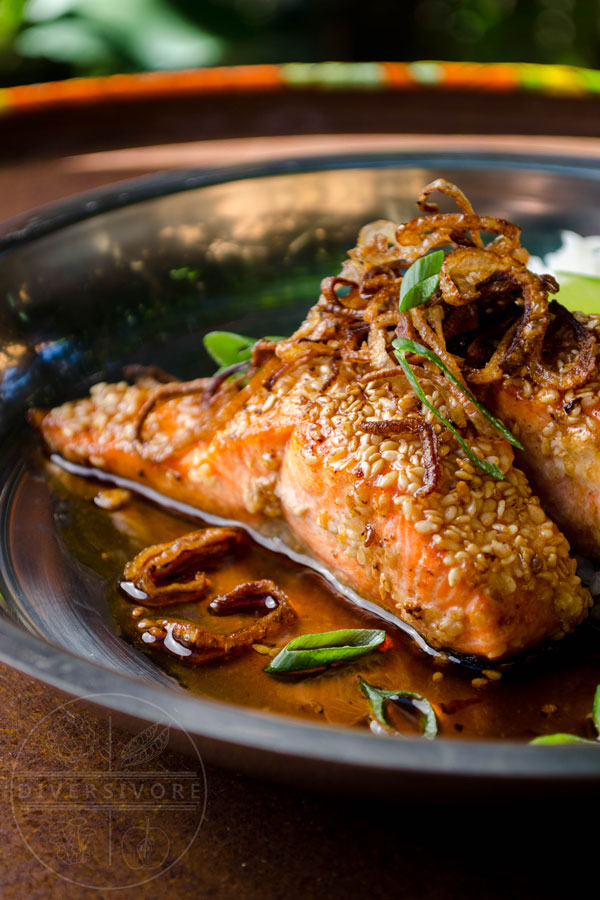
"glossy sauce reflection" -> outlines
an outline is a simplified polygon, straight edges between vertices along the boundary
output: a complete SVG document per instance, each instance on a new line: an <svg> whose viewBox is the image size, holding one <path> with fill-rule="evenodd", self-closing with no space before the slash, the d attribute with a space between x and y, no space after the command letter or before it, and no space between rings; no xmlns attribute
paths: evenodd
<svg viewBox="0 0 600 900"><path fill-rule="evenodd" d="M62 532L74 557L94 569L108 581L108 600L118 630L187 688L199 694L239 705L339 725L369 728L368 704L358 688L358 674L385 690L400 689L424 694L435 707L440 725L440 735L448 738L529 739L538 734L564 731L585 735L595 687L600 681L600 639L588 628L541 661L505 673L500 681L483 680L483 687L471 684L477 673L431 657L420 651L407 636L366 615L341 598L317 574L251 542L209 574L211 584L206 598L198 602L169 605L167 615L196 622L212 632L228 633L249 623L248 614L238 613L223 617L212 615L208 605L214 596L226 593L244 581L271 579L286 592L299 616L294 624L279 631L274 642L264 643L234 660L193 667L174 653L153 650L152 644L142 641L137 623L147 613L137 589L121 584L131 596L128 600L118 587L118 578L127 561L147 545L172 540L200 526L197 519L191 520L168 512L136 496L126 507L111 513L92 504L99 485L46 465L52 488L69 502L72 514ZM262 670L287 641L299 634L360 627L385 627L394 647L384 652L374 652L355 663L306 677L273 677ZM414 733L411 717L401 710L393 710L394 723L401 732ZM156 617L160 610L147 608L148 616ZM105 545L102 554L97 553L99 544Z"/></svg>

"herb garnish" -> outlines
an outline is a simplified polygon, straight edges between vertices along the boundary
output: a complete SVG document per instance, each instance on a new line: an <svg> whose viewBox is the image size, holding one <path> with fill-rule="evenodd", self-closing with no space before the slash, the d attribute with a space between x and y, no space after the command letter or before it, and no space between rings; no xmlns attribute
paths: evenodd
<svg viewBox="0 0 600 900"><path fill-rule="evenodd" d="M461 383L439 357L433 351L407 338L398 338L392 342L396 357L407 378L410 385L423 404L451 431L470 460L488 474L500 480L505 479L498 467L475 455L453 425L446 419L428 399L406 359L406 354L410 352L425 357L436 365L444 374L474 405L484 417L500 434L512 444L522 450L523 446L508 429L485 408L475 398ZM440 250L421 258L408 268L401 283L399 306L401 312L405 312L426 302L438 287L440 273L444 258L444 251Z"/></svg>
<svg viewBox="0 0 600 900"><path fill-rule="evenodd" d="M530 745L552 745L575 744L586 744L598 746L600 741L600 685L598 685L595 692L592 709L592 720L598 736L593 740L579 737L575 735L564 733L558 733L540 736L530 741Z"/></svg>
<svg viewBox="0 0 600 900"><path fill-rule="evenodd" d="M226 368L232 365L250 360L252 355L252 349L259 339L225 331L213 331L206 334L203 339L204 347L215 362L222 368ZM275 341L284 340L281 336L266 336L262 340Z"/></svg>
<svg viewBox="0 0 600 900"><path fill-rule="evenodd" d="M482 470L500 480L504 480L504 476L496 465L475 455L453 425L449 422L429 400L418 381L413 370L406 360L407 353L414 353L432 361L444 374L471 401L490 424L494 426L498 432L512 444L522 450L523 446L511 432L483 406L474 397L458 380L439 357L435 353L424 346L406 338L397 338L392 343L396 357L406 376L412 389L426 407L451 431L470 460Z"/></svg>
<svg viewBox="0 0 600 900"><path fill-rule="evenodd" d="M381 645L386 639L385 631L377 629L344 629L322 633L302 635L291 640L278 654L263 671L273 674L284 674L311 670L342 662L350 662L372 651Z"/></svg>
<svg viewBox="0 0 600 900"><path fill-rule="evenodd" d="M521 443L500 420L496 418L482 405L478 402L474 396L454 375L451 371L435 353L422 345L405 338L398 338L392 342L395 349L409 351L425 357L436 364L444 373L449 380L472 402L487 421L495 427L498 432L514 446L521 450L525 449Z"/></svg>
<svg viewBox="0 0 600 900"><path fill-rule="evenodd" d="M444 250L439 250L419 259L407 269L401 282L400 297L400 311L404 312L420 305L430 298L438 286L440 273L444 258Z"/></svg>
<svg viewBox="0 0 600 900"><path fill-rule="evenodd" d="M424 738L431 740L436 737L438 729L436 713L430 702L423 696L415 692L400 690L384 690L369 683L359 675L359 685L363 694L367 698L373 718L386 730L399 734L398 730L390 723L386 715L385 709L386 701L399 703L406 702L417 712L419 724Z"/></svg>

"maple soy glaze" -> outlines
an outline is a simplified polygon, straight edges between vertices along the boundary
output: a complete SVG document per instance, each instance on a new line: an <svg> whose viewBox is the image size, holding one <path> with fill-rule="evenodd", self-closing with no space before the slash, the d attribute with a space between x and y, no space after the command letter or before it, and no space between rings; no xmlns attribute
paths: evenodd
<svg viewBox="0 0 600 900"><path fill-rule="evenodd" d="M134 494L123 508L110 512L92 502L105 485L64 472L51 462L44 465L53 494L69 507L69 516L62 516L61 534L75 560L95 570L106 581L108 602L117 631L187 689L204 696L263 711L296 716L330 724L369 728L369 706L358 685L358 675L381 688L413 691L423 695L434 705L441 738L528 740L540 734L566 732L591 737L589 715L595 688L600 679L600 651L591 629L584 628L557 649L531 661L506 669L498 681L475 670L425 654L408 636L351 605L314 572L249 540L209 572L211 587L204 600L164 607L164 615L191 620L214 632L228 633L248 624L248 615L214 616L207 610L211 597L228 592L243 581L270 579L286 592L296 612L296 620L258 648L233 659L194 667L167 651L149 648L140 638L136 605L119 590L118 580L128 560L146 546L172 540L202 526L203 521L176 514ZM263 671L274 654L296 635L346 628L384 627L392 641L390 650L375 651L353 663L315 674L276 677ZM414 722L396 713L393 726L409 735L418 733ZM148 609L149 617L160 616L162 610Z"/></svg>

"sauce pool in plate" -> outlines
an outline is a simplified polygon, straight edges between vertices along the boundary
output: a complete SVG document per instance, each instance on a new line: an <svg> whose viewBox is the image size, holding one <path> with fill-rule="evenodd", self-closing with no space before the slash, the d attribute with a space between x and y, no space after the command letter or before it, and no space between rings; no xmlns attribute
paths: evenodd
<svg viewBox="0 0 600 900"><path fill-rule="evenodd" d="M146 610L150 619L163 614L195 622L210 631L228 633L249 624L249 615L213 616L207 609L211 598L233 589L242 582L270 579L287 594L297 614L296 620L276 633L273 638L234 659L193 666L166 650L153 650L141 641L138 623L143 612L117 586L126 563L148 545L171 541L202 526L202 519L177 514L134 494L121 509L111 511L96 505L93 499L108 486L66 472L51 462L44 463L50 488L70 514L61 516L58 525L69 552L80 563L91 568L106 581L107 600L118 632L185 688L200 695L246 707L343 726L369 728L369 706L358 685L358 675L385 690L413 691L426 697L435 708L441 738L528 740L543 734L566 732L592 738L590 712L595 689L600 680L600 643L593 625L585 625L554 649L499 671L480 671L426 654L403 632L353 606L315 572L248 540L240 551L227 555L217 567L209 569L210 589L202 600ZM262 671L271 659L287 642L298 635L346 628L384 628L391 639L390 649L377 650L352 663L307 675L273 676ZM410 715L394 714L394 727L407 734L419 733Z"/></svg>

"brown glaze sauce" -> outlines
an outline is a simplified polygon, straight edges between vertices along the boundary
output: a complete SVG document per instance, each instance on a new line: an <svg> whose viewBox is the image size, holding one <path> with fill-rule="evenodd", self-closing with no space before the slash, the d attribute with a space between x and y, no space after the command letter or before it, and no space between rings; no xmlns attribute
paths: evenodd
<svg viewBox="0 0 600 900"><path fill-rule="evenodd" d="M61 530L70 552L77 560L95 570L106 581L108 601L118 632L184 686L197 694L246 707L343 726L369 727L369 707L358 686L358 674L381 688L415 691L432 702L438 718L440 738L528 740L538 735L562 731L593 738L590 715L595 688L600 681L600 632L584 626L575 637L564 640L558 648L503 672L501 680L491 680L482 673L427 655L405 634L365 614L335 592L318 574L248 540L243 551L226 557L218 568L209 570L210 590L199 602L169 605L164 614L185 618L215 632L230 632L249 623L248 615L214 616L207 610L210 600L243 582L270 578L287 594L298 615L294 623L278 632L273 641L230 661L191 666L165 650L153 650L141 641L137 624L143 602L127 599L118 587L118 579L128 561L145 546L172 540L203 525L200 519L175 514L135 495L124 507L112 511L96 506L92 500L105 485L67 473L48 461L46 470L51 489L69 504L71 515ZM295 635L338 629L384 627L391 639L392 649L373 653L351 664L310 675L275 677L262 671L270 660ZM394 713L394 725L408 734L417 733L413 722ZM149 618L161 613L156 608L147 610Z"/></svg>

